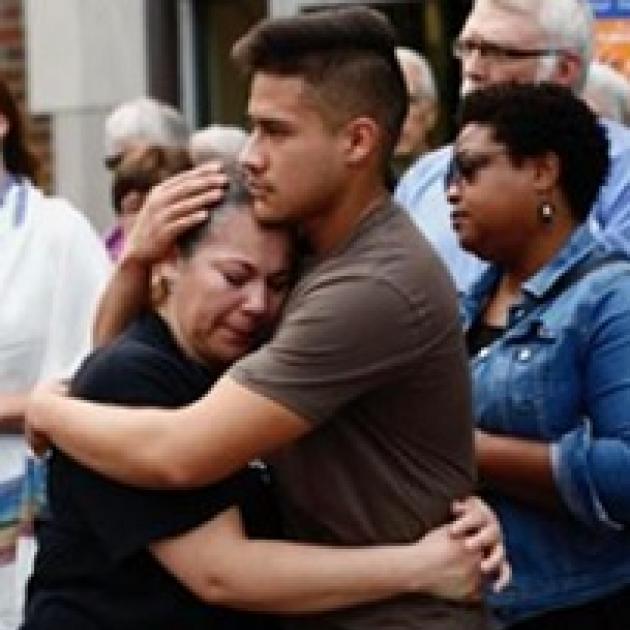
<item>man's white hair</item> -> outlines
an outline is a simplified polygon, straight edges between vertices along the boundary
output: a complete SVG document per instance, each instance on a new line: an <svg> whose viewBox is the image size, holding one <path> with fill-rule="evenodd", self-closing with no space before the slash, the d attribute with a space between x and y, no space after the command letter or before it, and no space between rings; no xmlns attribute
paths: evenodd
<svg viewBox="0 0 630 630"><path fill-rule="evenodd" d="M615 120L623 124L630 124L630 82L624 75L608 65L594 60L590 65L585 87L582 95L585 101L601 116Z"/></svg>
<svg viewBox="0 0 630 630"><path fill-rule="evenodd" d="M594 34L594 21L592 8L588 0L476 0L476 4L483 3L493 5L500 9L521 14L526 19L533 19L538 26L546 33L548 46L567 50L577 55L582 62L582 72L573 88L576 92L580 92L585 84L587 72L593 56Z"/></svg>
<svg viewBox="0 0 630 630"><path fill-rule="evenodd" d="M426 58L418 52L408 48L402 47L396 47L395 52L400 65L405 64L415 69L419 80L418 88L416 96L437 102L438 98L437 86L433 72Z"/></svg>
<svg viewBox="0 0 630 630"><path fill-rule="evenodd" d="M187 146L189 134L189 128L184 118L180 112L169 105L148 97L141 97L123 103L114 109L107 118L105 122L105 156L114 158L123 153L130 143L138 142L173 147L183 147Z"/></svg>

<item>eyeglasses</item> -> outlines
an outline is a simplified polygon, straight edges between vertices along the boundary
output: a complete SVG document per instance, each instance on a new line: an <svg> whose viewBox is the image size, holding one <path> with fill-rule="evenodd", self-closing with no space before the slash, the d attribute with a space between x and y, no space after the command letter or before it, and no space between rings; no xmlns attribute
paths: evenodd
<svg viewBox="0 0 630 630"><path fill-rule="evenodd" d="M448 165L444 178L444 188L446 192L453 185L462 181L462 180L468 184L473 183L478 171L486 167L499 155L505 153L504 148L491 153L467 154L458 154L454 153Z"/></svg>
<svg viewBox="0 0 630 630"><path fill-rule="evenodd" d="M114 155L108 156L104 158L104 164L107 169L111 171L115 170L122 161L123 157L122 153Z"/></svg>
<svg viewBox="0 0 630 630"><path fill-rule="evenodd" d="M522 49L494 43L488 42L461 39L455 41L453 45L453 55L460 60L465 60L477 52L482 59L500 63L532 58L562 54L567 51L557 48Z"/></svg>

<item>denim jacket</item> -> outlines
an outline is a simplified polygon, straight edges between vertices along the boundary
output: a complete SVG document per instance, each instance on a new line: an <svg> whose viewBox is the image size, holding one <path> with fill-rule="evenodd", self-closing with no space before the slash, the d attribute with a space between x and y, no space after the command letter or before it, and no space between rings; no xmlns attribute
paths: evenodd
<svg viewBox="0 0 630 630"><path fill-rule="evenodd" d="M510 623L555 608L562 608L594 600L630 583L630 359L630 262L615 261L588 273L554 297L551 289L556 281L584 261L607 255L584 226L578 229L553 260L522 285L522 301L510 309L506 333L471 360L476 426L490 433L548 442L551 446L552 468L557 487L566 509L564 515L552 514L497 493L487 494L503 525L507 548L514 572L512 585L503 593L489 598L499 617ZM500 270L491 266L460 301L466 330L481 312L500 275Z"/></svg>

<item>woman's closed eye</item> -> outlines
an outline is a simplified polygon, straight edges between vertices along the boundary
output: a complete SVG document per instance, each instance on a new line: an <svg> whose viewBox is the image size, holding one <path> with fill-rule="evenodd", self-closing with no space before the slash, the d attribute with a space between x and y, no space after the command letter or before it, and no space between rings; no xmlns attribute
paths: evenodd
<svg viewBox="0 0 630 630"><path fill-rule="evenodd" d="M242 286L250 280L251 275L244 270L240 271L233 270L222 270L221 273L227 283L233 286L238 287Z"/></svg>

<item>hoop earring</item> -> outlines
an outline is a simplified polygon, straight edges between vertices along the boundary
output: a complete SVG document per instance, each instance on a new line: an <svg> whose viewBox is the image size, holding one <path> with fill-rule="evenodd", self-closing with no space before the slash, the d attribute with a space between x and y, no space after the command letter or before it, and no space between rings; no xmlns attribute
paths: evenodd
<svg viewBox="0 0 630 630"><path fill-rule="evenodd" d="M542 202L539 206L537 211L540 222L546 225L550 225L554 220L556 211L554 206L549 202Z"/></svg>

